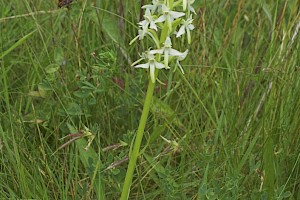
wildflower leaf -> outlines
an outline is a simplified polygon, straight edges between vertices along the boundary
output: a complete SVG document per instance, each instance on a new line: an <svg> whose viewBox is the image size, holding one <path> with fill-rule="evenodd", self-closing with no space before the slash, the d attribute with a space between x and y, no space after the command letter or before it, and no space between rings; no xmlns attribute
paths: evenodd
<svg viewBox="0 0 300 200"><path fill-rule="evenodd" d="M164 26L161 33L160 42L163 43L166 39L168 36L168 34L169 28L167 23L164 23Z"/></svg>
<svg viewBox="0 0 300 200"><path fill-rule="evenodd" d="M35 30L31 32L26 35L22 38L20 39L7 50L3 52L0 52L0 59L1 59L12 51L19 46L29 38L36 30Z"/></svg>
<svg viewBox="0 0 300 200"><path fill-rule="evenodd" d="M51 64L47 66L45 70L47 74L52 74L58 71L59 67L59 65L55 64Z"/></svg>
<svg viewBox="0 0 300 200"><path fill-rule="evenodd" d="M74 134L78 132L77 129L78 128L76 128L70 124L68 123L67 122L67 126L69 130L69 132Z"/></svg>
<svg viewBox="0 0 300 200"><path fill-rule="evenodd" d="M54 59L56 64L59 65L63 65L65 63L64 50L60 47L58 47L54 49Z"/></svg>
<svg viewBox="0 0 300 200"><path fill-rule="evenodd" d="M177 18L179 19L174 20L172 24L172 27L175 28L181 23L182 19L181 18Z"/></svg>
<svg viewBox="0 0 300 200"><path fill-rule="evenodd" d="M101 175L99 172L100 167L101 163L100 154L97 154L94 149L90 147L90 148L85 149L88 143L85 138L82 138L75 141L76 147L78 148L79 152L79 156L82 163L85 169L85 170L88 174L91 181L90 185L89 187L94 189L97 196L97 199L105 199L104 192L104 187L102 181Z"/></svg>

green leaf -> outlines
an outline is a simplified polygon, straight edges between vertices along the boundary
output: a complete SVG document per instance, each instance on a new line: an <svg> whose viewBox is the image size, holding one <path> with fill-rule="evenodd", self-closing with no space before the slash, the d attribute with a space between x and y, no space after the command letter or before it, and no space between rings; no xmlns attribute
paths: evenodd
<svg viewBox="0 0 300 200"><path fill-rule="evenodd" d="M205 197L208 193L209 192L208 185L208 178L209 166L209 162L206 166L205 173L204 172L204 177L202 178L202 182L198 190L198 195L200 198L201 199L205 199Z"/></svg>
<svg viewBox="0 0 300 200"><path fill-rule="evenodd" d="M39 90L50 91L54 90L53 89L51 85L50 85L48 81L43 80L38 86Z"/></svg>
<svg viewBox="0 0 300 200"><path fill-rule="evenodd" d="M44 93L42 93L39 91L30 91L29 93L28 91L28 96L35 97L39 97L44 98L45 97Z"/></svg>
<svg viewBox="0 0 300 200"><path fill-rule="evenodd" d="M100 154L97 154L93 148L91 147L85 150L86 145L87 147L87 142L85 138L82 138L75 141L76 146L79 151L80 159L85 169L88 173L90 180L91 178L91 183L89 187L94 189L97 197L97 199L105 199L104 187L102 183L102 180L101 175L99 172L101 162L100 158Z"/></svg>
<svg viewBox="0 0 300 200"><path fill-rule="evenodd" d="M263 10L265 13L267 17L270 22L270 24L272 24L272 20L273 22L271 12L269 7L266 2L265 4L264 2L263 6Z"/></svg>
<svg viewBox="0 0 300 200"><path fill-rule="evenodd" d="M51 74L56 73L59 69L59 65L55 64L51 64L47 66L45 70L47 72L45 73Z"/></svg>
<svg viewBox="0 0 300 200"><path fill-rule="evenodd" d="M79 98L83 99L87 98L90 94L90 91L84 90L78 90L80 91L76 91L72 94L75 94L73 95Z"/></svg>
<svg viewBox="0 0 300 200"><path fill-rule="evenodd" d="M96 105L97 102L95 98L91 98L88 103L88 105Z"/></svg>
<svg viewBox="0 0 300 200"><path fill-rule="evenodd" d="M282 199L290 197L292 194L290 191L285 191L287 192L283 192L285 193L280 196Z"/></svg>
<svg viewBox="0 0 300 200"><path fill-rule="evenodd" d="M67 126L69 130L69 132L73 134L78 133L78 132L77 128L68 123L67 122Z"/></svg>
<svg viewBox="0 0 300 200"><path fill-rule="evenodd" d="M151 135L149 139L149 144L150 144L155 141L156 141L156 140L166 128L166 126L162 125L158 125L160 126L155 127L155 129L154 129L152 134Z"/></svg>
<svg viewBox="0 0 300 200"><path fill-rule="evenodd" d="M0 54L0 59L1 59L12 51L19 46L29 38L36 30L33 31L26 35L22 38L19 40L14 44L7 50L1 53Z"/></svg>
<svg viewBox="0 0 300 200"><path fill-rule="evenodd" d="M54 57L55 63L58 65L60 65L64 63L65 62L64 53L63 49L61 47L57 47L56 49L55 47Z"/></svg>
<svg viewBox="0 0 300 200"><path fill-rule="evenodd" d="M165 42L166 39L168 35L169 28L167 23L164 23L164 26L162 30L161 35L160 41L161 43Z"/></svg>
<svg viewBox="0 0 300 200"><path fill-rule="evenodd" d="M166 170L165 169L159 162L160 161L156 161L151 157L147 154L145 153L143 153L144 156L148 162L158 174L159 175L161 175L166 174Z"/></svg>
<svg viewBox="0 0 300 200"><path fill-rule="evenodd" d="M274 198L275 184L275 177L274 160L274 143L272 138L270 137L269 137L266 142L264 149L263 162L265 174L265 181L264 188L265 186L267 193L268 191L268 199L272 199Z"/></svg>
<svg viewBox="0 0 300 200"><path fill-rule="evenodd" d="M124 42L121 36L120 28L118 27L118 23L116 23L117 20L115 18L104 15L103 18L104 16L102 23L102 27L105 32L109 37L111 40L120 45L123 47L124 46Z"/></svg>
<svg viewBox="0 0 300 200"><path fill-rule="evenodd" d="M84 81L82 84L86 85L86 90L87 88L90 89L95 89L96 87L92 84L90 82ZM85 86L81 87L84 88L84 87Z"/></svg>
<svg viewBox="0 0 300 200"><path fill-rule="evenodd" d="M183 19L179 18L175 20L174 20L172 24L172 30L175 30L178 25L180 25L180 24L182 20Z"/></svg>
<svg viewBox="0 0 300 200"><path fill-rule="evenodd" d="M68 106L67 110L66 111L68 115L74 116L83 115L83 112L81 108L78 104L74 103L70 103Z"/></svg>

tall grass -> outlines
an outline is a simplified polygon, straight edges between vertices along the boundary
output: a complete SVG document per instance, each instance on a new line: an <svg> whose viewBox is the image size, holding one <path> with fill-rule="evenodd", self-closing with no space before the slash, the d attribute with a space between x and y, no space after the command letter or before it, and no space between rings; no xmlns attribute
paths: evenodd
<svg viewBox="0 0 300 200"><path fill-rule="evenodd" d="M198 15L195 21L195 30L189 56L184 62L185 76L167 70L158 77L167 85L157 85L142 146L132 186L131 199L299 199L300 122L298 118L300 112L299 39L299 1L196 1L195 5ZM129 47L128 42L138 33L136 24L140 19L140 1L74 1L69 8L58 9L54 1L24 1L17 3L12 1L0 0L0 187L0 199L119 199L126 171L128 157L137 128L147 84L143 78L145 72L130 67L132 60L136 60L144 47L140 43ZM176 43L177 48L186 44Z"/></svg>

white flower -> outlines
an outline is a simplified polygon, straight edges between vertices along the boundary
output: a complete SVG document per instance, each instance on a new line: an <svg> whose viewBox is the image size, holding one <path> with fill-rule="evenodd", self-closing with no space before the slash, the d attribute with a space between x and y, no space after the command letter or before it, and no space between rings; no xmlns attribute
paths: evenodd
<svg viewBox="0 0 300 200"><path fill-rule="evenodd" d="M152 82L154 83L155 81L155 68L160 69L161 69L165 68L164 64L157 62L155 58L155 53L154 53L150 51L148 53L147 51L145 55L144 53L144 58L149 60L147 61L149 62L142 64L136 65L135 68L144 68L148 69L149 67L150 71L150 77Z"/></svg>
<svg viewBox="0 0 300 200"><path fill-rule="evenodd" d="M169 69L168 63L169 59L169 56L181 57L184 56L185 52L183 53L180 52L172 48L172 43L170 37L167 37L164 43L164 45L161 49L153 50L149 51L154 54L154 53L163 54L164 56L164 64L166 69Z"/></svg>
<svg viewBox="0 0 300 200"><path fill-rule="evenodd" d="M179 37L184 34L187 33L188 43L189 45L191 42L191 38L190 31L194 29L195 28L193 24L191 23L193 22L192 15L186 20L182 20L181 25L182 23L182 25L176 35L176 37Z"/></svg>
<svg viewBox="0 0 300 200"><path fill-rule="evenodd" d="M174 19L176 19L185 15L186 14L182 12L170 11L170 9L168 7L163 4L162 7L163 15L162 15L155 21L158 22L162 22L167 21L167 23L170 31L172 28L172 21L173 23Z"/></svg>
<svg viewBox="0 0 300 200"><path fill-rule="evenodd" d="M178 67L184 75L184 71L180 63L181 61L185 59L188 53L188 50L181 52L177 50L172 48L172 42L170 36L174 32L171 32L173 28L172 25L177 26L180 22L180 27L177 32L175 32L177 38L187 33L188 42L190 45L191 41L191 36L190 31L194 29L193 20L193 16L189 13L196 13L192 5L196 0L186 0L178 1L177 5L182 3L183 10L187 10L187 19L185 20L180 18L186 14L182 12L174 11L168 6L170 2L166 0L152 0L152 4L146 5L142 7L145 11L144 20L138 23L140 28L138 35L129 43L131 44L138 39L142 40L146 35L151 37L158 49L149 50L142 54L141 58L132 64L136 68L140 68L149 69L150 78L153 83L156 81L157 69L170 69L169 62L174 59L176 63L174 70ZM163 23L167 26L161 31L159 31L157 23ZM165 39L162 46L159 38L161 37ZM158 37L158 33L161 33L162 36ZM138 64L142 62L144 64Z"/></svg>
<svg viewBox="0 0 300 200"><path fill-rule="evenodd" d="M142 28L144 32L144 30L147 31L148 29L150 24L150 28L156 30L157 32L157 27L155 23L156 23L153 18L151 14L150 9L146 9L144 17L145 20L144 20L140 22L139 23L139 24Z"/></svg>
<svg viewBox="0 0 300 200"><path fill-rule="evenodd" d="M153 14L156 10L158 10L159 13L161 10L161 8L163 3L159 0L152 0L152 5L145 5L141 7L144 9L150 9Z"/></svg>
<svg viewBox="0 0 300 200"><path fill-rule="evenodd" d="M193 12L195 14L196 14L195 10L192 6L192 4L193 4L195 0L183 0L183 10L185 11L187 7L188 9L188 11Z"/></svg>

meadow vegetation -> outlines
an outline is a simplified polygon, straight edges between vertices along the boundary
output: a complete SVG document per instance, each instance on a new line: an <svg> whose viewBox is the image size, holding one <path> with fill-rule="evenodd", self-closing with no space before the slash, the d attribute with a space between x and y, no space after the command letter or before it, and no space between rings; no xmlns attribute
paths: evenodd
<svg viewBox="0 0 300 200"><path fill-rule="evenodd" d="M300 199L300 53L300 5L298 0L277 1L273 0L250 1L206 0L195 0L194 7L198 15L193 17L195 29L192 34L192 45L179 41L173 45L180 49L189 48L189 54L182 64L185 74L177 70L160 70L159 79L163 84L157 83L134 176L129 199ZM139 122L148 82L146 71L130 66L145 49L145 43L135 42L130 47L129 43L138 33L138 22L142 20L141 4L149 1L76 0L67 7L58 8L56 1L29 0L17 1L0 0L0 199L119 199L128 164L128 155L131 150Z"/></svg>

